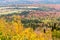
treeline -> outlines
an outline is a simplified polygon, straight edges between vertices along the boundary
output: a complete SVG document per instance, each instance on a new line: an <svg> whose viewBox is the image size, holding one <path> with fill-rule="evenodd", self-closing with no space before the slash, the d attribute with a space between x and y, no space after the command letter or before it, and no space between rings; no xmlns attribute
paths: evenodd
<svg viewBox="0 0 60 40"><path fill-rule="evenodd" d="M25 17L26 18L21 18L21 22L23 23L24 27L30 27L34 29L36 29L38 27L44 27L51 28L52 32L54 29L59 30L60 30L60 24L59 26L60 22L60 17L58 18L50 18L48 15L47 19L45 16L45 18L41 18L37 19L33 18L32 17L28 19ZM14 20L14 16L13 18L14 15L18 16L22 16L23 15L27 16L29 13L28 11L25 11L21 13L14 13L5 15L1 15L0 18L2 18L2 17L6 19L7 22L10 22Z"/></svg>

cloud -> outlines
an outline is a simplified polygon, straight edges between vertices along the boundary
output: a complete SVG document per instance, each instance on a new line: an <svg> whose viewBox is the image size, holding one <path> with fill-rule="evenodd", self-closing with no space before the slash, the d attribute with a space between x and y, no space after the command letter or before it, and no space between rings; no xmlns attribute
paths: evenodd
<svg viewBox="0 0 60 40"><path fill-rule="evenodd" d="M43 1L41 0L26 0L29 1Z"/></svg>
<svg viewBox="0 0 60 40"><path fill-rule="evenodd" d="M50 2L56 2L54 3L59 2L60 2L60 0L47 0Z"/></svg>
<svg viewBox="0 0 60 40"><path fill-rule="evenodd" d="M0 0L0 2L15 2L20 0Z"/></svg>
<svg viewBox="0 0 60 40"><path fill-rule="evenodd" d="M17 3L15 4L20 3L28 3L26 4L30 3L34 3L39 4L39 3L43 4L44 3L45 4L46 3L50 4L48 3L60 3L60 0L0 0L0 4L12 4Z"/></svg>
<svg viewBox="0 0 60 40"><path fill-rule="evenodd" d="M60 0L0 0L2 2L15 2L19 1L17 2L24 1L29 1L32 2L30 1L39 2L43 2L41 1L46 2L59 2Z"/></svg>
<svg viewBox="0 0 60 40"><path fill-rule="evenodd" d="M20 1L18 0L5 0L3 1L11 2Z"/></svg>

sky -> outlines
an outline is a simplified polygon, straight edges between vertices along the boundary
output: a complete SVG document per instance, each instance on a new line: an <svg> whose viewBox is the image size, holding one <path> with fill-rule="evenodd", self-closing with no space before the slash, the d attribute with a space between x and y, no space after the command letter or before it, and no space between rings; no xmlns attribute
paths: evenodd
<svg viewBox="0 0 60 40"><path fill-rule="evenodd" d="M0 0L0 5L11 4L60 4L60 0Z"/></svg>

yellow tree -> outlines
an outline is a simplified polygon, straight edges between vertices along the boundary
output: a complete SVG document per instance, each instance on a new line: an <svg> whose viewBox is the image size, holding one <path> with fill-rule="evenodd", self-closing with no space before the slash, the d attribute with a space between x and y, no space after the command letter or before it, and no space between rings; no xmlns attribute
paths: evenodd
<svg viewBox="0 0 60 40"><path fill-rule="evenodd" d="M15 16L13 16L14 20L13 19L12 24L16 32L16 33L20 34L21 33L23 29L23 25L22 25L20 16L13 15Z"/></svg>

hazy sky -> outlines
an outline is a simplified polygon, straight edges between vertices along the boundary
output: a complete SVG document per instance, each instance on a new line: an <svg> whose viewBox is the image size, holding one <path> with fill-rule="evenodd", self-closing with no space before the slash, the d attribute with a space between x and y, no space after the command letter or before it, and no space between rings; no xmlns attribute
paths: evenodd
<svg viewBox="0 0 60 40"><path fill-rule="evenodd" d="M25 4L23 3L28 4L60 4L60 0L0 0L0 4Z"/></svg>

